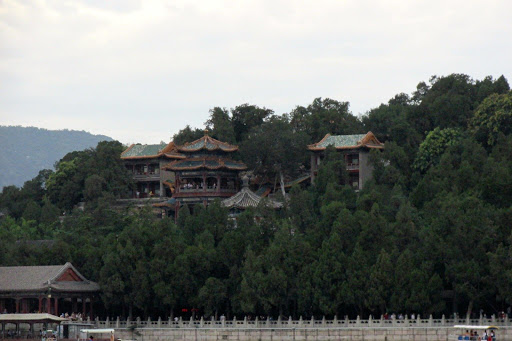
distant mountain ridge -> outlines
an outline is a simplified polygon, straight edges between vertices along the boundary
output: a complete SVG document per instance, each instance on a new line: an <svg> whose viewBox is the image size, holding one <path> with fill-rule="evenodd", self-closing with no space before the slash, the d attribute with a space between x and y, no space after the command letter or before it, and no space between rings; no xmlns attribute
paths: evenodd
<svg viewBox="0 0 512 341"><path fill-rule="evenodd" d="M54 164L69 152L82 150L94 147L101 141L112 141L113 139L107 136L101 135L94 135L85 131L67 130L50 130L33 127L9 126L0 126L0 146L2 146L2 151L0 154L0 189L6 186L11 185L22 186L24 182L31 179L37 175L40 170L45 169L53 169Z"/></svg>

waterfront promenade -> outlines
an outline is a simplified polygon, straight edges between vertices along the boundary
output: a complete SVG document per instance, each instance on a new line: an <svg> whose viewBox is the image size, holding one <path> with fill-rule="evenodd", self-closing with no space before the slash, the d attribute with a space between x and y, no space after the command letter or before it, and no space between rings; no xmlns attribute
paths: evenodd
<svg viewBox="0 0 512 341"><path fill-rule="evenodd" d="M324 319L303 319L293 320L293 318L272 320L268 318L263 320L258 319L250 320L246 318L242 319L221 319L217 320L211 319L206 320L202 318L198 320L180 318L176 321L172 320L153 319L149 318L145 320L138 318L130 320L112 319L101 320L97 319L90 322L97 328L173 328L177 329L182 328L292 328L409 328L438 327L452 327L455 325L494 325L502 327L512 327L512 319L501 319L494 316L487 318L482 317L477 319L463 318L445 318L444 316L438 319L430 317L425 319L420 317L413 319L393 319L375 318L371 317L367 319L362 319L358 318L354 319Z"/></svg>
<svg viewBox="0 0 512 341"><path fill-rule="evenodd" d="M192 340L197 341L224 340L247 341L271 341L280 340L284 341L333 340L390 341L440 341L457 340L457 333L461 331L452 327L457 324L470 325L495 325L500 326L497 341L512 341L512 323L510 319L500 319L492 318L468 319L461 318L453 319L440 318L391 320L368 318L370 319L310 319L306 320L280 319L273 321L269 319L263 320L256 319L252 321L245 318L241 320L177 320L142 320L138 319L125 321L118 320L92 321L97 328L116 328L116 338L143 341L165 341L170 340L179 341Z"/></svg>
<svg viewBox="0 0 512 341"><path fill-rule="evenodd" d="M430 318L424 319L419 317L415 319L389 320L382 318L376 319L371 317L367 319L324 319L302 319L294 320L290 318L273 320L269 319L259 320L240 319L198 320L149 319L145 320L138 318L131 320L114 319L77 321L67 321L62 323L69 326L69 330L79 330L85 328L93 328L102 329L111 328L115 329L115 340L160 341L183 341L187 340L202 341L224 340L245 341L272 341L281 340L286 341L339 340L392 341L412 340L417 341L444 341L457 339L457 333L462 331L454 329L453 325L494 325L500 327L497 333L497 341L512 341L512 319L499 319L495 317L474 319L464 318L448 319L443 317L438 319ZM22 331L18 338L27 340L26 331ZM76 340L78 334L70 335L68 340ZM104 341L99 334L94 340Z"/></svg>

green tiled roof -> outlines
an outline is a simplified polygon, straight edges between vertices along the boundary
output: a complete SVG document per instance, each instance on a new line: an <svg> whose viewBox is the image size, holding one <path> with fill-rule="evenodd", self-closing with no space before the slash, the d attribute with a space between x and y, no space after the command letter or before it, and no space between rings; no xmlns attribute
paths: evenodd
<svg viewBox="0 0 512 341"><path fill-rule="evenodd" d="M127 150L121 154L121 158L133 157L156 156L161 150L167 146L166 142L160 144L155 144L147 145L137 144Z"/></svg>
<svg viewBox="0 0 512 341"><path fill-rule="evenodd" d="M291 181L288 182L283 185L286 187L291 187L296 184L298 184L310 178L312 176L309 174L305 174L300 177Z"/></svg>
<svg viewBox="0 0 512 341"><path fill-rule="evenodd" d="M365 134L343 135L332 135L328 134L320 141L314 144L308 146L308 149L313 151L324 150L329 146L333 146L337 149L342 149L363 148L361 147L370 148L383 149L384 145L379 141L372 132L369 132Z"/></svg>
<svg viewBox="0 0 512 341"><path fill-rule="evenodd" d="M341 147L345 147L356 146L360 143L357 143L362 140L367 134L356 134L354 135L331 135L319 143L318 142L317 147L326 147L331 145L337 148Z"/></svg>

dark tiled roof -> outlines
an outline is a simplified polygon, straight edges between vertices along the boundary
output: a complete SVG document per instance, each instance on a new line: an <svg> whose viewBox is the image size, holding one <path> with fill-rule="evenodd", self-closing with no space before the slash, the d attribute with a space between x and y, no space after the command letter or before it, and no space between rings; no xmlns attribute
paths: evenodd
<svg viewBox="0 0 512 341"><path fill-rule="evenodd" d="M310 179L311 175L309 174L305 174L298 178L291 181L285 183L284 186L287 187L291 187L296 184L298 184Z"/></svg>
<svg viewBox="0 0 512 341"><path fill-rule="evenodd" d="M259 195L253 192L249 188L248 183L248 179L245 178L243 187L238 193L231 197L227 199L221 201L221 204L226 207L231 208L246 209L250 207L254 207L258 206L261 201L273 208L277 209L283 207L282 203L277 202L273 200L267 198L263 198Z"/></svg>
<svg viewBox="0 0 512 341"><path fill-rule="evenodd" d="M248 169L244 163L227 159L220 158L214 157L205 157L203 158L190 158L173 162L163 167L164 169L173 171L192 170L201 169L203 168L211 170L221 169L238 170L243 170Z"/></svg>
<svg viewBox="0 0 512 341"><path fill-rule="evenodd" d="M201 150L213 151L220 150L226 152L233 152L238 150L238 146L232 145L215 139L207 135L206 135L201 138L192 142L187 143L182 146L177 147L178 151L183 152L195 152Z"/></svg>
<svg viewBox="0 0 512 341"><path fill-rule="evenodd" d="M350 149L366 147L369 148L374 148L381 149L385 146L379 141L377 139L372 132L369 132L365 134L345 135L332 135L328 134L320 141L314 144L308 146L308 150L325 150L328 146L332 145L337 149Z"/></svg>
<svg viewBox="0 0 512 341"><path fill-rule="evenodd" d="M77 291L81 292L85 291L92 292L96 292L100 289L97 283L89 281L78 272L69 262L63 265L47 266L24 266L0 267L0 292L25 291L42 291L51 288L58 291ZM56 281L64 272L71 268L77 274L82 281Z"/></svg>

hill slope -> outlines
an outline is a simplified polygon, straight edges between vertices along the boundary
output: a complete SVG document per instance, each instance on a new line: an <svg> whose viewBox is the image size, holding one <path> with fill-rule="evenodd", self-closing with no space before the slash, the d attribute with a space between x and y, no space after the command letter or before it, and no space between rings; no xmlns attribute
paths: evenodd
<svg viewBox="0 0 512 341"><path fill-rule="evenodd" d="M55 162L59 160L68 152L82 150L96 146L99 141L111 141L112 138L102 135L94 135L84 131L62 130L49 130L32 127L8 126L0 126L0 144L2 148L0 155L0 188L10 185L22 186L24 182L31 179L37 175L40 170L45 169L52 169Z"/></svg>

